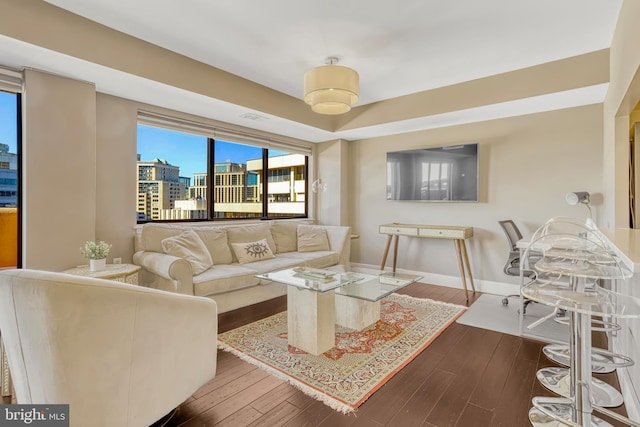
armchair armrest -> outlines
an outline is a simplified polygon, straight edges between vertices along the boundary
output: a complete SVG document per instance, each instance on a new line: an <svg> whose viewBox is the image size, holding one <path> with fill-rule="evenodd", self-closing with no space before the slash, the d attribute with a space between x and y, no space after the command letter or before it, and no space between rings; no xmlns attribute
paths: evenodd
<svg viewBox="0 0 640 427"><path fill-rule="evenodd" d="M181 258L170 255L148 251L139 251L134 254L133 259L134 264L143 267L141 283L149 285L154 288L183 294L194 295L193 288L193 275L191 266L189 262Z"/></svg>
<svg viewBox="0 0 640 427"><path fill-rule="evenodd" d="M198 388L202 386L215 375L217 362L217 307L215 301L209 298L173 294L164 294L156 293L151 290L141 289L149 292L138 292L133 331L131 358L131 390L130 401L135 402L132 416L140 420L139 425L149 425L149 423L143 424L142 415L158 408L176 407L184 401ZM158 396L152 390L167 390ZM155 395L153 399L148 398Z"/></svg>

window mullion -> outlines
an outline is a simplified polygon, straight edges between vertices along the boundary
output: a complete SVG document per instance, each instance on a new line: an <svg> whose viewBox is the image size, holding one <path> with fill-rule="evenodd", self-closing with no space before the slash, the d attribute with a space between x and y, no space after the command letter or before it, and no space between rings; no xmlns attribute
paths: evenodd
<svg viewBox="0 0 640 427"><path fill-rule="evenodd" d="M269 195L268 191L269 181L269 160L268 149L262 149L262 160L263 166L262 171L263 175L262 180L262 191L263 195L262 200L262 218L266 220L269 216L268 209L268 199Z"/></svg>

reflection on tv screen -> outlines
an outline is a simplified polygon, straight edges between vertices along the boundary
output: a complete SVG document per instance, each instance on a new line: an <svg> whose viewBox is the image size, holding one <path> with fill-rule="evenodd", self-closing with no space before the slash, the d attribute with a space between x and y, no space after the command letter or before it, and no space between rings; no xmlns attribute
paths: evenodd
<svg viewBox="0 0 640 427"><path fill-rule="evenodd" d="M459 201L474 202L478 201L478 143L451 146L387 152L387 200L426 201Z"/></svg>

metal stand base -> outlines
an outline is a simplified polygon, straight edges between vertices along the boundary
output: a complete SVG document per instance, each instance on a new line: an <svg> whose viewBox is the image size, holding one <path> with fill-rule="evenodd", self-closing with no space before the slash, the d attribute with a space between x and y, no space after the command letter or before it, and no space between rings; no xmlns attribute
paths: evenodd
<svg viewBox="0 0 640 427"><path fill-rule="evenodd" d="M570 398L570 385L571 380L569 370L570 369L550 367L551 368L544 368L538 371L537 377L541 384L551 391L563 397ZM591 392L591 400L592 404L603 407L616 407L622 405L624 401L622 394L612 386L596 378L592 377L590 386Z"/></svg>
<svg viewBox="0 0 640 427"><path fill-rule="evenodd" d="M619 367L625 367L633 365L633 360L627 356L616 354L600 348L593 348L591 352L591 364L593 373L610 373L615 371ZM568 345L548 345L543 348L543 352L547 358L563 366L570 366L570 351Z"/></svg>
<svg viewBox="0 0 640 427"><path fill-rule="evenodd" d="M563 427L567 426L578 427L582 427L582 424L578 424L571 420L575 418L573 404L568 399L556 398L533 398L534 407L529 412L529 419L534 427ZM592 427L613 427L611 424L595 416L591 415L590 419Z"/></svg>

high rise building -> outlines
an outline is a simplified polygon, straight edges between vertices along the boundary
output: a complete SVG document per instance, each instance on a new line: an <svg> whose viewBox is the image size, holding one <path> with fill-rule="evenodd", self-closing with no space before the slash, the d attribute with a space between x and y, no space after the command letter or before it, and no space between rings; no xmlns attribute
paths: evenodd
<svg viewBox="0 0 640 427"><path fill-rule="evenodd" d="M259 192L259 174L255 171L247 171L247 165L230 162L216 163L214 166L215 170L214 177L214 203L256 203L260 201Z"/></svg>
<svg viewBox="0 0 640 427"><path fill-rule="evenodd" d="M0 142L0 207L17 207L17 201L18 179L17 172L17 154L9 152L9 145Z"/></svg>
<svg viewBox="0 0 640 427"><path fill-rule="evenodd" d="M187 190L188 178L179 177L179 167L169 164L166 160L160 159L155 159L151 161L137 161L138 175L137 204L137 210L138 220L154 220L161 219L161 211L175 208L175 200L182 200L186 198Z"/></svg>
<svg viewBox="0 0 640 427"><path fill-rule="evenodd" d="M200 200L207 200L207 172L204 173L194 173L193 180L193 185L189 187L188 191L189 195L189 199Z"/></svg>

